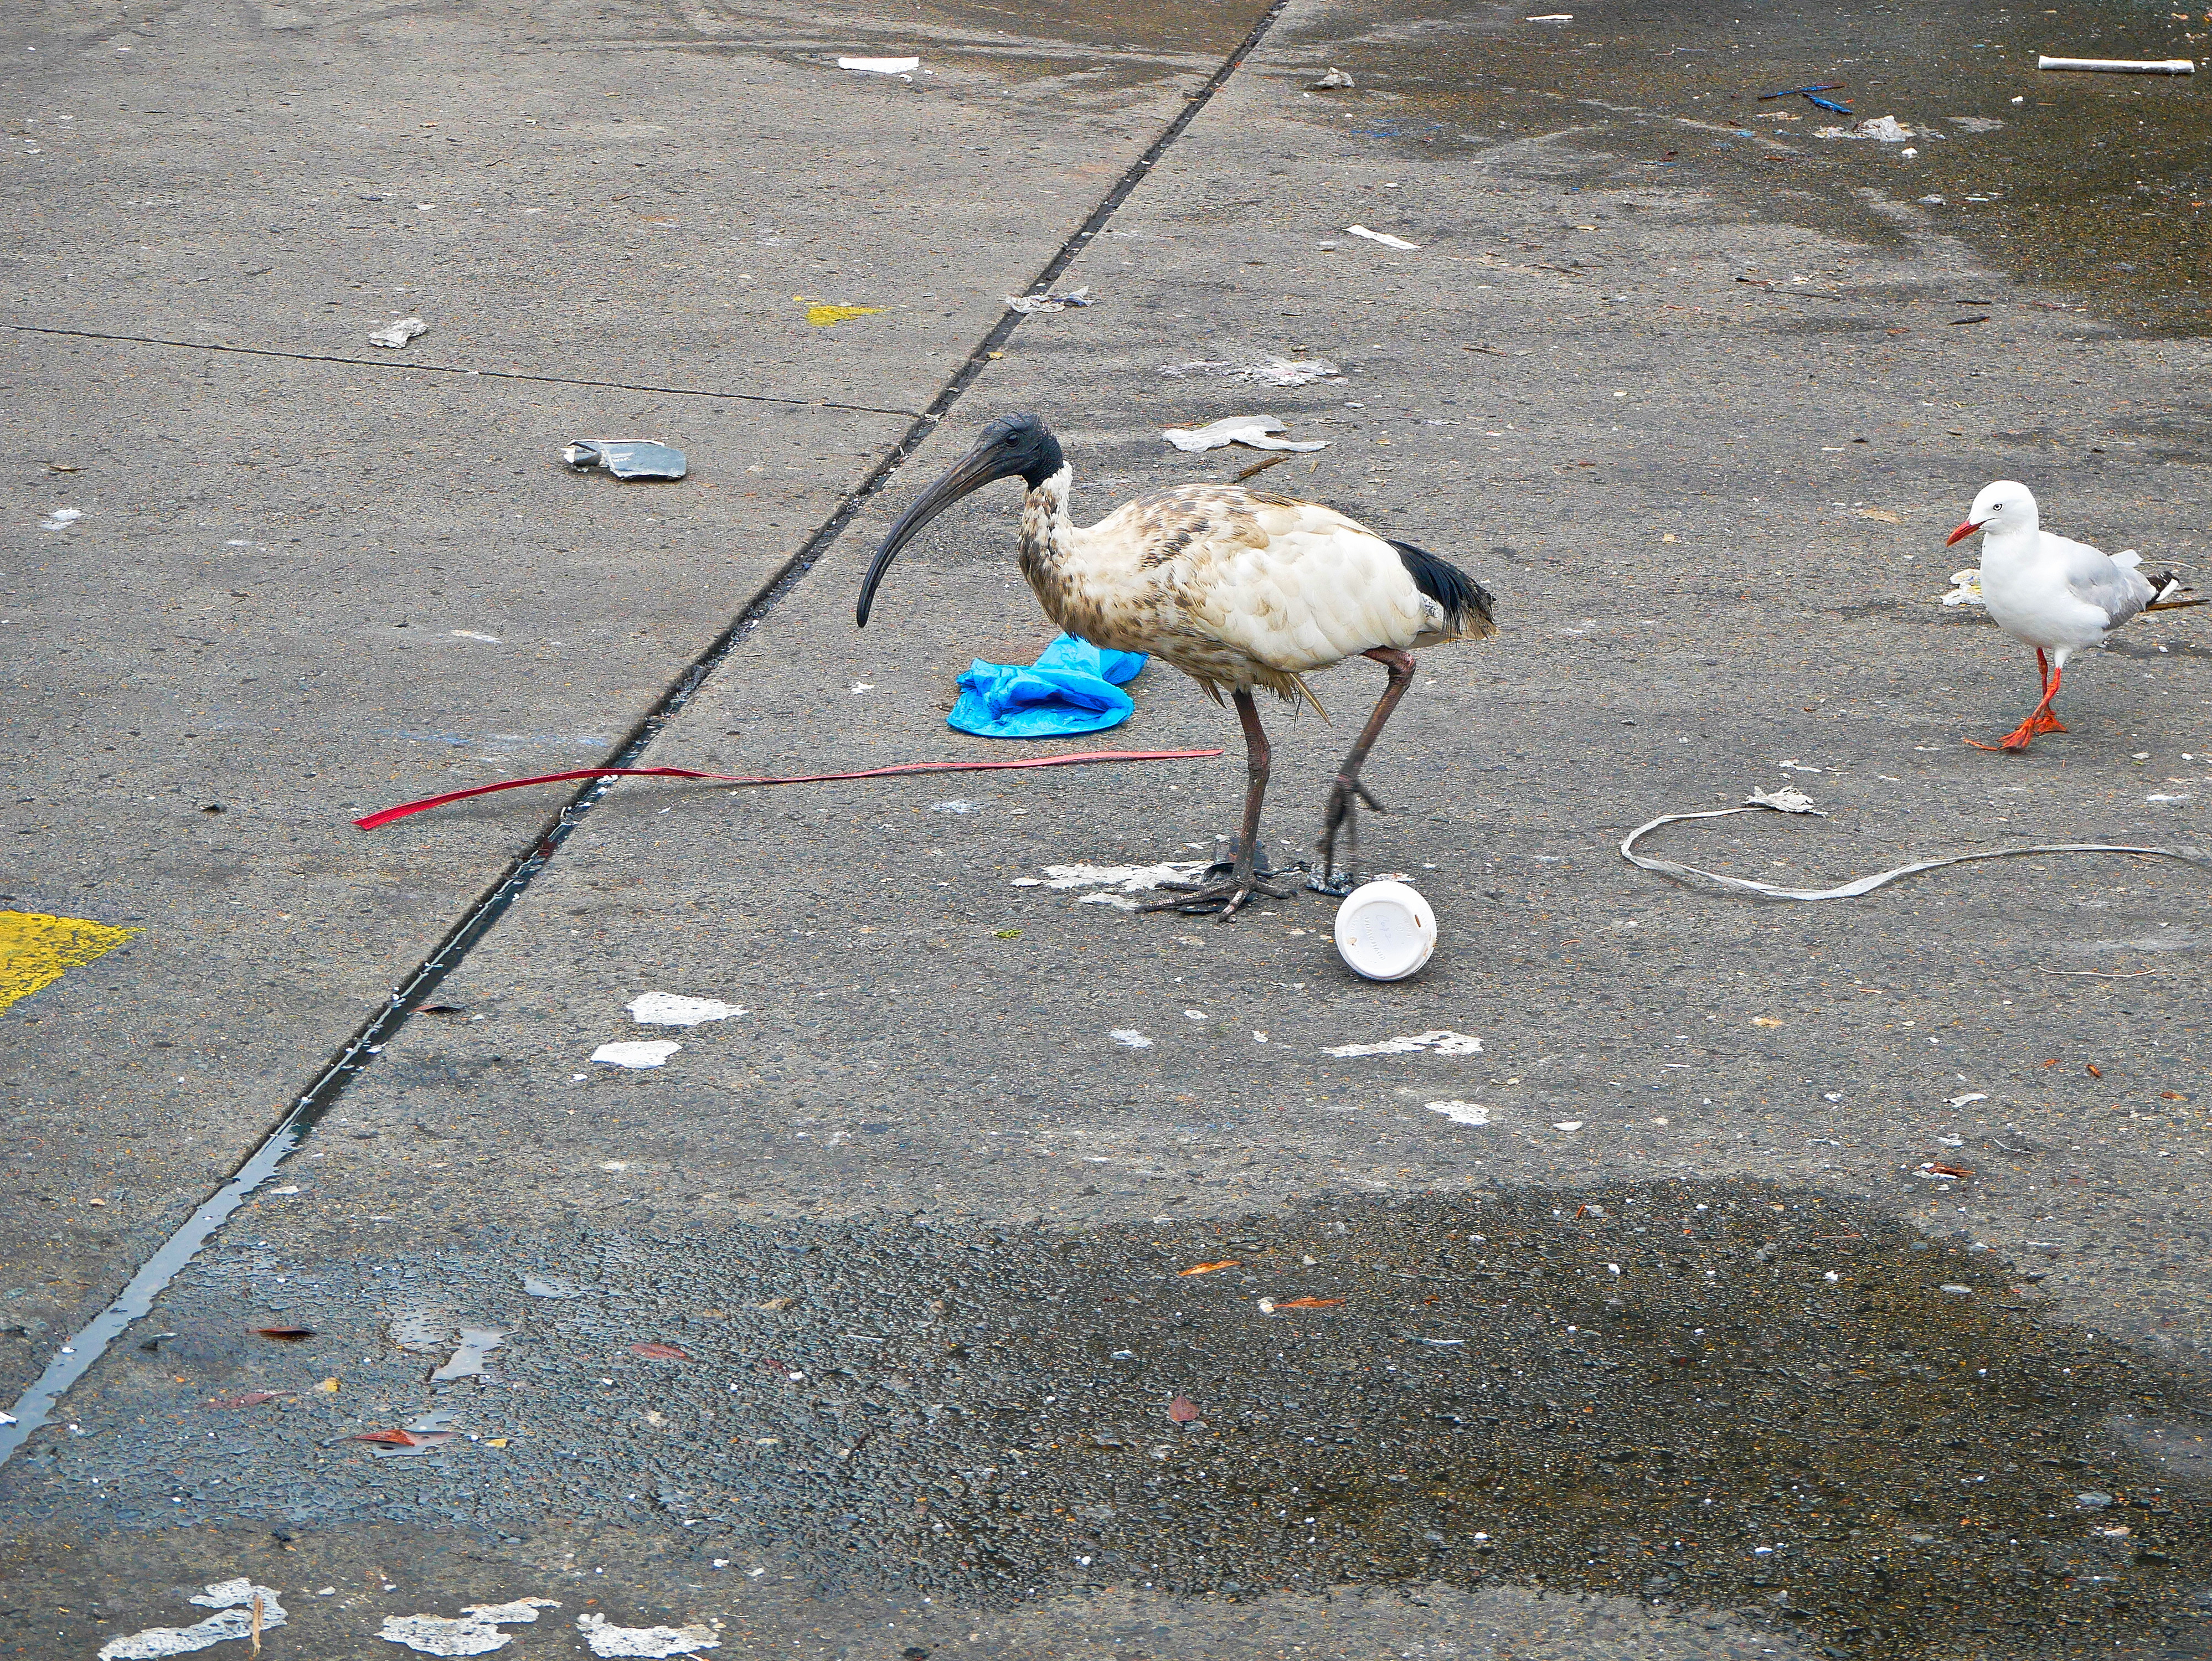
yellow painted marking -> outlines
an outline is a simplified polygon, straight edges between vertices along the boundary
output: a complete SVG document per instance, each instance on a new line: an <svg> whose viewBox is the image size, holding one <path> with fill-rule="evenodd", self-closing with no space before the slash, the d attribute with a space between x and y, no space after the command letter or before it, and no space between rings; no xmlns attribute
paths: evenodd
<svg viewBox="0 0 2212 1661"><path fill-rule="evenodd" d="M46 987L70 968L90 963L140 932L82 919L0 910L0 1011Z"/></svg>
<svg viewBox="0 0 2212 1661"><path fill-rule="evenodd" d="M887 308L864 306L838 305L812 301L806 295L793 295L793 302L806 306L805 320L813 326L827 327L851 319L884 313Z"/></svg>

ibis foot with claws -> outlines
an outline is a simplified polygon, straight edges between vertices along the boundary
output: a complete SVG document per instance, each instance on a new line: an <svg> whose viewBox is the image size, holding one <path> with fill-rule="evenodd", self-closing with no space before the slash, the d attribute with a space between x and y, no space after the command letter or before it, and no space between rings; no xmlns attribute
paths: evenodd
<svg viewBox="0 0 2212 1661"><path fill-rule="evenodd" d="M1238 689L1231 697L1247 740L1248 792L1241 834L1236 840L1226 877L1194 884L1168 883L1161 885L1179 897L1139 908L1142 912L1176 911L1196 916L1218 912L1224 921L1234 916L1255 893L1276 899L1287 898L1292 891L1264 880L1269 874L1259 836L1261 812L1271 764L1271 747L1259 720L1255 702L1249 690ZM1222 864L1218 859L1206 874L1211 879Z"/></svg>

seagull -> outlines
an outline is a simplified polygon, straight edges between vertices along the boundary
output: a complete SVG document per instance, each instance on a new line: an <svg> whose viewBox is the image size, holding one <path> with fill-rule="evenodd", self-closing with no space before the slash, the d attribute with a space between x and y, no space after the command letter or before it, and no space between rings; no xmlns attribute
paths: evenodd
<svg viewBox="0 0 2212 1661"><path fill-rule="evenodd" d="M2035 648L2043 690L2039 703L2015 730L1994 745L1967 739L1976 748L2022 751L2041 733L2068 730L2051 711L2067 660L2076 651L2103 645L2112 632L2139 612L2203 605L2203 600L2173 600L2185 587L2171 571L2148 578L2138 568L2141 557L2132 549L2111 557L2093 546L2042 531L2033 493L2019 483L2002 479L1984 486L1972 506L1968 517L1947 539L1947 546L1981 532L1980 591L1988 612L2005 633Z"/></svg>
<svg viewBox="0 0 2212 1661"><path fill-rule="evenodd" d="M898 551L951 504L1000 478L1020 478L1027 487L1019 539L1019 567L1046 613L1066 631L1109 649L1154 654L1194 679L1218 703L1226 690L1245 734L1249 782L1231 869L1221 881L1171 885L1183 897L1146 909L1232 916L1256 893L1286 898L1255 867L1261 811L1272 755L1254 697L1255 689L1321 710L1304 677L1358 654L1386 668L1387 686L1335 778L1326 806L1313 888L1334 895L1350 891L1334 864L1337 834L1346 832L1349 862L1357 864L1357 804L1384 811L1360 779L1370 750L1413 678L1416 648L1492 636L1492 597L1479 582L1438 557L1371 530L1333 508L1230 484L1193 484L1152 491L1129 501L1090 527L1075 526L1067 509L1072 472L1056 436L1037 415L1016 413L988 423L973 450L913 503L881 543L859 593L855 621L865 627L878 587Z"/></svg>

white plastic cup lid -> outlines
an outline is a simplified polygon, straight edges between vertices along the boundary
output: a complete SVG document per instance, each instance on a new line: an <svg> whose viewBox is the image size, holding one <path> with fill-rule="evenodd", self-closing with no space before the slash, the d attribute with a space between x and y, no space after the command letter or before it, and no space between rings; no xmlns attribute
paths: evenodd
<svg viewBox="0 0 2212 1661"><path fill-rule="evenodd" d="M1398 881L1377 880L1362 885L1342 902L1335 916L1334 932L1338 950L1348 966L1363 977L1378 981L1396 981L1417 973L1428 961L1436 944L1437 932L1433 913L1425 897L1416 890Z"/></svg>

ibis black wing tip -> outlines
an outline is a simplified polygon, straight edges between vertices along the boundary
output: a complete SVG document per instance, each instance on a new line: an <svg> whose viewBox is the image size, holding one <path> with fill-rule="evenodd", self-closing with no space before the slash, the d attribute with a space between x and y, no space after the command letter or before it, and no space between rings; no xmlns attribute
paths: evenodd
<svg viewBox="0 0 2212 1661"><path fill-rule="evenodd" d="M1481 637L1496 632L1492 615L1493 598L1482 584L1446 561L1409 543L1391 539L1390 545L1396 551L1419 592L1437 603L1444 611L1447 624L1456 631Z"/></svg>

